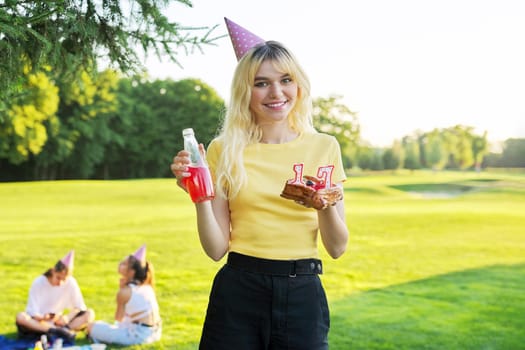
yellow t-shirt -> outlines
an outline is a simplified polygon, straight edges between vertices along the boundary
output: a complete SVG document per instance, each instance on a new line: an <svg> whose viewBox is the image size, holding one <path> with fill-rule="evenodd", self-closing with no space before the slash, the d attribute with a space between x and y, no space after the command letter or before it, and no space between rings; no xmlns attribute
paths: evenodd
<svg viewBox="0 0 525 350"><path fill-rule="evenodd" d="M287 180L295 178L293 167L294 163L304 163L303 175L316 176L319 167L333 164L332 183L337 183L346 180L342 163L340 147L336 139L332 136L320 133L300 134L294 141L282 144L265 144L261 143L248 146L244 152L244 164L248 180L247 186L241 189L237 197L229 201L231 220L230 250L243 254L262 258L287 260L288 259L313 258L318 256L317 244L318 230L317 211L311 208L305 208L292 201L279 197ZM221 150L221 143L213 140L207 151L207 159L212 173L214 173Z"/></svg>

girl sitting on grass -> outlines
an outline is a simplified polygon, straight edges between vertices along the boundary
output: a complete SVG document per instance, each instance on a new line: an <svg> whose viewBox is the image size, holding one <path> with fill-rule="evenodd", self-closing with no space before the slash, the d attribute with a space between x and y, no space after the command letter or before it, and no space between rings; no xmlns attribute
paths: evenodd
<svg viewBox="0 0 525 350"><path fill-rule="evenodd" d="M43 334L47 334L54 338L59 337L74 343L75 332L85 329L88 323L93 321L95 317L94 311L86 307L83 297L76 279L72 276L74 261L74 253L72 249L68 254L45 272L34 280L30 288L26 310L18 314L16 318L16 324L20 338L37 339ZM66 314L64 310L71 311Z"/></svg>
<svg viewBox="0 0 525 350"><path fill-rule="evenodd" d="M100 321L88 324L89 337L96 343L110 343L124 345L144 344L156 341L161 338L161 322L158 305L154 289L154 273L152 264L146 261L146 247L142 246L135 253L124 258L118 265L118 271L121 276L120 281L120 287L117 293L117 306L115 314L115 325Z"/></svg>

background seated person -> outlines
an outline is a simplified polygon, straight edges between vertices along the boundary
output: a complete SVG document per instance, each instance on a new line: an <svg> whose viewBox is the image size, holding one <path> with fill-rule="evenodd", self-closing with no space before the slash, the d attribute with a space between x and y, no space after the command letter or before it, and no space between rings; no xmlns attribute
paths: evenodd
<svg viewBox="0 0 525 350"><path fill-rule="evenodd" d="M94 311L86 307L82 294L76 279L72 276L74 261L74 251L72 250L51 268L34 280L30 288L26 310L17 314L16 321L19 337L26 338L39 338L43 333L73 341L77 331L85 329L88 323L93 321L95 317Z"/></svg>
<svg viewBox="0 0 525 350"><path fill-rule="evenodd" d="M143 244L135 253L124 258L118 265L118 271L121 276L120 281L120 288L117 294L117 302L115 316L116 323L112 324L101 321L88 324L89 337L96 343L110 343L124 345L142 344L151 343L161 338L161 322L158 305L154 289L154 273L152 264L146 261L146 248Z"/></svg>

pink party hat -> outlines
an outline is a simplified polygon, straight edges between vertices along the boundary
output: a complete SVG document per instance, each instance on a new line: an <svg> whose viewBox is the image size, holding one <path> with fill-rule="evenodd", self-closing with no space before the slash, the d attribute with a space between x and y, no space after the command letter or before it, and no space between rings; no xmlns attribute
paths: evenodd
<svg viewBox="0 0 525 350"><path fill-rule="evenodd" d="M146 245L142 245L133 255L136 259L142 262L146 262Z"/></svg>
<svg viewBox="0 0 525 350"><path fill-rule="evenodd" d="M72 270L74 265L74 250L71 250L69 253L60 260L69 270Z"/></svg>
<svg viewBox="0 0 525 350"><path fill-rule="evenodd" d="M240 60L248 50L261 43L265 43L265 40L259 37L237 24L225 17L226 24L233 46L237 59Z"/></svg>

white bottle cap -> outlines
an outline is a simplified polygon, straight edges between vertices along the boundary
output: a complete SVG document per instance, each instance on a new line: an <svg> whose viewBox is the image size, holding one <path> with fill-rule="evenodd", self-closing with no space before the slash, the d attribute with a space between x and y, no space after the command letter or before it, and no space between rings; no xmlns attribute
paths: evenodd
<svg viewBox="0 0 525 350"><path fill-rule="evenodd" d="M193 129L191 128L186 128L185 130L184 128L182 132L183 136L189 135L193 135L194 133Z"/></svg>

